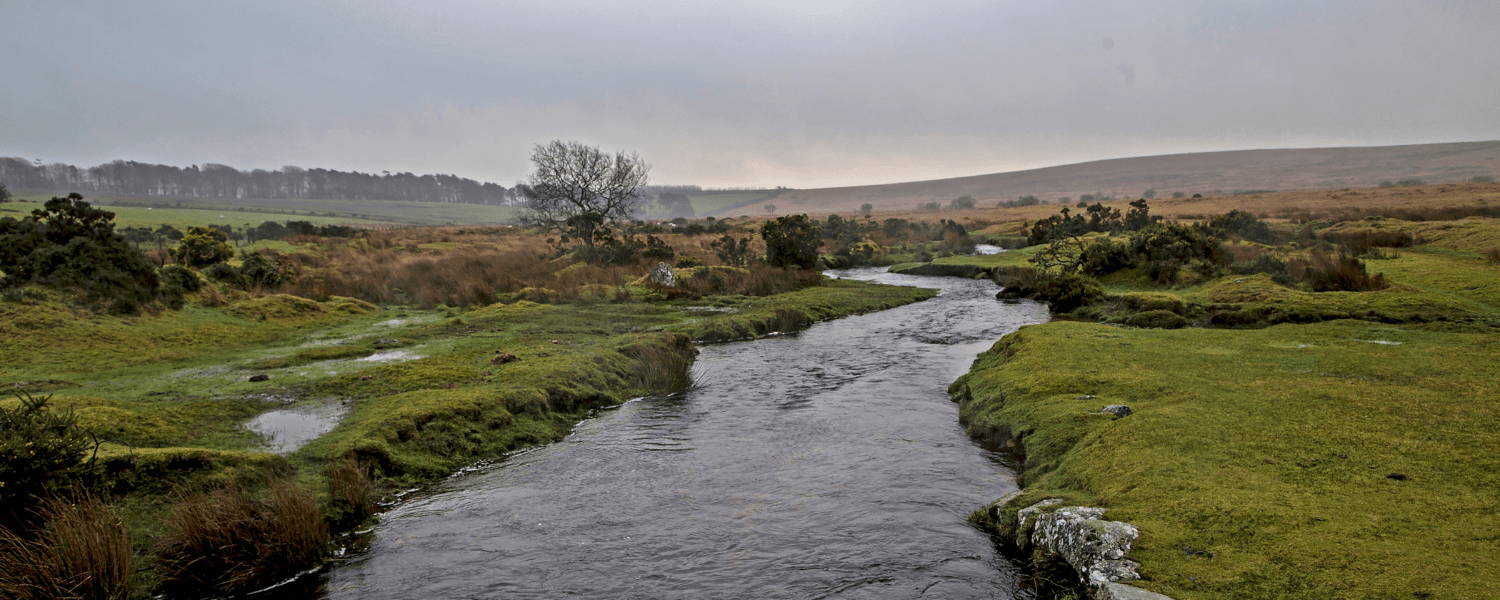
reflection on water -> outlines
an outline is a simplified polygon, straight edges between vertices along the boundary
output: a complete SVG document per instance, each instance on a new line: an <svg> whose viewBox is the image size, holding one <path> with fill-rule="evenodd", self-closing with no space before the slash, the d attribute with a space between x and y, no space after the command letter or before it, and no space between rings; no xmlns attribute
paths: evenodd
<svg viewBox="0 0 1500 600"><path fill-rule="evenodd" d="M262 436L265 445L269 451L278 454L290 454L309 442L330 431L340 422L347 412L347 408L337 401L323 404L312 404L268 411L259 415L245 424L246 428Z"/></svg>
<svg viewBox="0 0 1500 600"><path fill-rule="evenodd" d="M944 388L982 351L1009 330L1047 319L1045 308L1030 302L1008 305L994 301L995 286L987 281L899 276L865 268L841 272L841 276L944 289L935 300L882 312L831 321L795 335L702 347L693 388L674 395L631 402L583 423L565 440L448 481L386 513L364 552L325 575L302 593L331 598L1019 598L1011 563L996 554L989 538L965 523L967 512L1015 488L1002 457L965 438Z"/></svg>

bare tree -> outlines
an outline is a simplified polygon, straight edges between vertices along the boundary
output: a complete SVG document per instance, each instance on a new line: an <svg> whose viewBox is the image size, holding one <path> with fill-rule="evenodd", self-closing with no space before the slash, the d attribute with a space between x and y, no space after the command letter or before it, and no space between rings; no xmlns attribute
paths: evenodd
<svg viewBox="0 0 1500 600"><path fill-rule="evenodd" d="M613 222L629 218L643 199L638 189L647 183L649 167L637 154L616 153L612 156L594 147L575 142L553 141L533 148L531 159L536 168L526 183L518 184L517 189L529 211L522 222L561 232L563 243L576 239L589 247L608 236L608 228Z"/></svg>

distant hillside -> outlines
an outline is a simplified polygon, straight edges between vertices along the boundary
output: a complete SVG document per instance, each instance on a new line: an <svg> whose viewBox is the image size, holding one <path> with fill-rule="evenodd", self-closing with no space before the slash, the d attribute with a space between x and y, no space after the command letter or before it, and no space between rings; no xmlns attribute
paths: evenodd
<svg viewBox="0 0 1500 600"><path fill-rule="evenodd" d="M1151 188L1162 198L1177 192L1219 195L1251 190L1286 191L1378 186L1381 182L1420 179L1430 184L1466 182L1477 176L1500 176L1500 141L1395 146L1231 151L1169 155L1106 160L1021 171L907 183L786 191L774 199L778 212L850 212L867 202L879 210L909 210L919 203L944 202L965 195L975 198L979 207L993 207L998 202L1029 194L1053 203L1062 197L1076 199L1084 193L1134 199ZM759 213L746 207L744 215Z"/></svg>

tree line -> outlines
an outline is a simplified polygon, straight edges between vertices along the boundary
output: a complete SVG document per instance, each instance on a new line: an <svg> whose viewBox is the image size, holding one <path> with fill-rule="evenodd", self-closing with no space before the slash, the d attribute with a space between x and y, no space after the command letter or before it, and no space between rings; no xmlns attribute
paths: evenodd
<svg viewBox="0 0 1500 600"><path fill-rule="evenodd" d="M493 183L442 174L415 175L409 172L375 174L289 166L276 170L255 169L244 171L226 165L210 163L182 167L118 160L86 169L60 163L49 164L12 157L0 157L0 180L12 189L85 191L94 194L113 194L133 196L349 200L387 200L459 203L510 206L520 204L520 198L515 190Z"/></svg>

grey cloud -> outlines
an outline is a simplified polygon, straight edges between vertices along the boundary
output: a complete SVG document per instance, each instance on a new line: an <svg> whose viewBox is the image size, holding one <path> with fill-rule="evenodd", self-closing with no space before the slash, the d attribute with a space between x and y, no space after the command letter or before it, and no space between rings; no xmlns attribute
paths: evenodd
<svg viewBox="0 0 1500 600"><path fill-rule="evenodd" d="M1500 85L1487 75L1500 46L1485 24L1500 21L1500 8L1483 2L1261 2L1243 5L1179 1L1026 3L825 1L821 2L227 2L54 3L22 0L0 6L0 20L19 33L0 43L0 153L86 164L121 158L182 164L211 162L274 168L286 163L347 169L446 172L507 183L525 176L531 145L558 137L640 152L653 164L656 181L713 185L832 185L963 175L1119 156L1259 147L1454 141L1500 138Z"/></svg>

